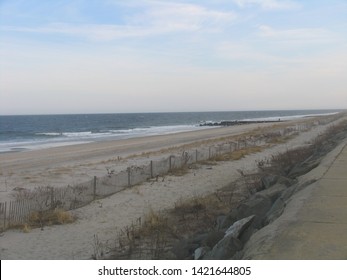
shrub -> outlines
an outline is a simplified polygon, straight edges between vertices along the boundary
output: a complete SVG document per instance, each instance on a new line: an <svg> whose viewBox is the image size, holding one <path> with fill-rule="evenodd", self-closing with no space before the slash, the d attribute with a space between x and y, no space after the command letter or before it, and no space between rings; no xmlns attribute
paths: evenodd
<svg viewBox="0 0 347 280"><path fill-rule="evenodd" d="M36 211L31 213L29 217L29 224L32 226L38 226L42 227L46 225L50 225L63 224L71 223L75 221L75 219L71 214L71 213L62 209L53 209L55 210L40 211Z"/></svg>

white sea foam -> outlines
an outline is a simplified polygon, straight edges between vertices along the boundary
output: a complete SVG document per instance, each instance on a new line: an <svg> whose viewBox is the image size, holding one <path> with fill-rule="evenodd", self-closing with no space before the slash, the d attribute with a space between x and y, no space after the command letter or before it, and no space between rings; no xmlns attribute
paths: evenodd
<svg viewBox="0 0 347 280"><path fill-rule="evenodd" d="M203 129L207 129L202 127L191 125L178 125L176 126L162 126L143 128L139 128L119 130L111 130L99 132L93 132L89 131L81 132L64 132L60 133L56 132L50 132L36 133L36 135L46 136L50 136L49 139L33 139L32 141L0 142L0 153L21 151L28 150L34 150L50 148L62 146L73 145L98 141L107 140L127 139L137 137L166 134Z"/></svg>
<svg viewBox="0 0 347 280"><path fill-rule="evenodd" d="M36 133L35 135L50 136L58 136L62 135L62 133L54 132L48 132L44 133Z"/></svg>

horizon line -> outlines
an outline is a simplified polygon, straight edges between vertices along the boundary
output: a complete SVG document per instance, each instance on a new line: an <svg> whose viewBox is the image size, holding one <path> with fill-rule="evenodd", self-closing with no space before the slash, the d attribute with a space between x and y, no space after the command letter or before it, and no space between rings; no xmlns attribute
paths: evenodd
<svg viewBox="0 0 347 280"><path fill-rule="evenodd" d="M243 112L276 111L331 111L335 111L342 112L347 110L347 108L343 109L344 108L323 108L325 109L319 108L314 109L309 109L257 109L251 110L253 109L239 110L217 110L195 111L159 111L137 112L107 112L103 113L99 112L89 113L38 113L29 114L31 113L17 114L0 114L0 117L11 116L52 116L57 115L55 116L64 115L101 115L124 114L168 114L173 113L171 114L180 113L212 113L235 112Z"/></svg>

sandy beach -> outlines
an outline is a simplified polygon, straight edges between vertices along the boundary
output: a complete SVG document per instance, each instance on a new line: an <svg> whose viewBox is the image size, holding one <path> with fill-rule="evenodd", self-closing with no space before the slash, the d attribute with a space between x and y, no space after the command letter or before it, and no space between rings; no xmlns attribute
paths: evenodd
<svg viewBox="0 0 347 280"><path fill-rule="evenodd" d="M202 164L195 169L189 171L185 176L166 176L162 180L144 183L125 190L103 199L95 201L84 207L71 211L77 218L76 222L64 225L44 227L44 229L33 229L27 233L17 230L8 230L2 233L0 239L0 259L90 259L94 252L93 243L95 234L106 247L111 248L115 241L116 232L128 225L151 210L156 211L172 207L179 199L208 194L222 187L239 178L240 174L237 170L248 172L255 170L257 161L294 147L305 145L327 129L333 123L315 125L308 131L299 133L284 143L269 146L261 152L249 155L237 161L222 161L208 168ZM251 124L239 126L203 129L198 131L114 141L92 143L16 153L0 154L0 173L1 179L0 202L10 199L15 188L30 188L47 185L58 187L89 180L95 176L105 176L107 167L118 171L123 170L132 165L140 165L149 159L158 158L190 148L195 148L214 143L222 142L224 137L237 137L242 134L263 129L274 129L278 126L292 126L298 123L312 121L312 119L302 119L276 124Z"/></svg>
<svg viewBox="0 0 347 280"><path fill-rule="evenodd" d="M195 131L127 139L123 140L106 141L58 147L45 149L11 153L0 153L0 174L1 178L0 185L0 202L8 198L13 189L18 188L32 189L38 186L50 186L59 187L79 183L90 180L95 176L105 176L108 168L118 171L125 170L128 166L135 165L140 165L144 162L148 162L149 158L162 157L170 153L180 152L188 148L196 148L202 146L204 141L220 142L219 138L234 136L257 129L274 125L266 122L265 124L253 124L229 127L208 128Z"/></svg>

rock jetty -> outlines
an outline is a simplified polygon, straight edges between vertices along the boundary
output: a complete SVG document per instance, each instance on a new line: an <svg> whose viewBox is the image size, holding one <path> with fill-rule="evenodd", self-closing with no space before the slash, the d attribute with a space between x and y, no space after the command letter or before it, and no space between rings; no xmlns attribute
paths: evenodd
<svg viewBox="0 0 347 280"><path fill-rule="evenodd" d="M243 125L248 124L267 123L275 123L282 122L281 118L277 120L250 120L248 121L244 120L239 121L239 120L228 121L212 122L205 122L200 124L200 126L228 126Z"/></svg>

